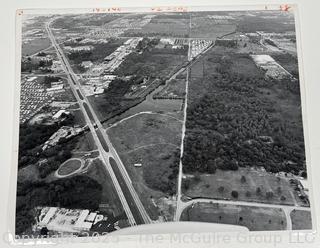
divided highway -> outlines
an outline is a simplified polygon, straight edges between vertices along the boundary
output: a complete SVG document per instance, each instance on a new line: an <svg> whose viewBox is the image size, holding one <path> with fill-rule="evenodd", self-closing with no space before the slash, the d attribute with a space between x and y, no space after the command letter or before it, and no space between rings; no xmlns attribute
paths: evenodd
<svg viewBox="0 0 320 248"><path fill-rule="evenodd" d="M58 56L62 63L62 65L69 79L68 81L71 89L79 104L81 110L84 115L87 124L93 136L93 138L97 146L105 166L110 175L123 207L129 221L130 225L143 224L152 223L134 188L123 164L96 115L90 103L83 92L77 76L73 71L64 53L57 42L50 28L51 23L56 19L51 19L46 25L46 29L53 46L56 50Z"/></svg>

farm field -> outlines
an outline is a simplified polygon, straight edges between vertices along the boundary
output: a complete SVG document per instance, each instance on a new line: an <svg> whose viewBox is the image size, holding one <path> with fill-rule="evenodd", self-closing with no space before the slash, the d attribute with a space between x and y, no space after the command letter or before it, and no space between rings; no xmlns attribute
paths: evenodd
<svg viewBox="0 0 320 248"><path fill-rule="evenodd" d="M280 209L276 209L259 207L252 207L227 204L209 203L196 203L192 206L190 206L184 210L180 219L182 221L195 221L226 224L246 226L250 231L286 230L286 220L284 212Z"/></svg>
<svg viewBox="0 0 320 248"><path fill-rule="evenodd" d="M203 198L224 199L228 199L236 201L257 202L272 204L278 204L293 205L298 204L303 205L294 189L287 178L278 176L278 177L271 173L268 173L260 169L240 168L236 171L227 171L217 170L215 174L204 174L200 175L200 180L197 179L188 175L183 180L183 186L182 191L185 196L192 198ZM238 193L238 198L232 197L231 192L236 190ZM273 192L273 197L267 197L267 192ZM261 189L257 192L257 188Z"/></svg>

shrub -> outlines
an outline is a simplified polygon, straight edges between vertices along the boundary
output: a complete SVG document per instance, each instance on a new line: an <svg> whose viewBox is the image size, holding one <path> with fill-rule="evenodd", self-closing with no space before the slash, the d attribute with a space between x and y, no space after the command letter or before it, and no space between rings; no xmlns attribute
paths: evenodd
<svg viewBox="0 0 320 248"><path fill-rule="evenodd" d="M233 198L238 198L239 194L237 191L232 191L231 194Z"/></svg>

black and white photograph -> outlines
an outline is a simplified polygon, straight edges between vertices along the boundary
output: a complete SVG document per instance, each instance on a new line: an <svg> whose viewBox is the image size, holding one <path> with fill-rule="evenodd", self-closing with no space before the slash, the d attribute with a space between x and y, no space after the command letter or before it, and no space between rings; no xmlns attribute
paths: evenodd
<svg viewBox="0 0 320 248"><path fill-rule="evenodd" d="M117 9L96 9L83 13L71 12L45 13L35 10L18 12L20 23L21 75L19 83L19 131L16 196L15 235L41 234L48 237L62 233L79 237L96 233L103 235L122 229L140 225L170 222L203 222L231 231L279 231L312 230L310 182L307 167L302 86L296 19L292 6L274 9L244 10L187 9L183 7L128 11Z"/></svg>

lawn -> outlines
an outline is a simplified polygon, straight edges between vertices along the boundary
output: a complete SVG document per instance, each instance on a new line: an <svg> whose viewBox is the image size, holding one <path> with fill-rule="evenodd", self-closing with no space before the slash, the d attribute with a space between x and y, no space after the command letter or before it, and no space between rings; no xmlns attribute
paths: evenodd
<svg viewBox="0 0 320 248"><path fill-rule="evenodd" d="M180 221L196 221L214 223L218 223L234 225L239 225L247 227L251 231L261 231L286 230L286 220L284 212L280 209L254 207L224 204L212 203L197 203L193 205L195 206L190 206L184 210L181 216Z"/></svg>
<svg viewBox="0 0 320 248"><path fill-rule="evenodd" d="M199 198L227 199L251 202L261 202L271 204L279 204L294 205L295 203L302 204L298 199L297 194L294 189L290 184L287 178L274 176L274 174L252 168L239 168L238 171L229 171L217 170L215 174L204 174L200 175L200 180L194 177L187 176L183 181L183 193L187 196L193 198ZM231 196L231 191L237 191L239 195L235 198ZM267 192L273 192L273 197L266 197ZM258 186L261 190L261 193L257 193ZM286 197L281 200L281 196ZM245 179L241 180L243 175Z"/></svg>
<svg viewBox="0 0 320 248"><path fill-rule="evenodd" d="M292 226L293 230L308 230L312 229L311 211L295 210L293 210L290 214L292 221Z"/></svg>
<svg viewBox="0 0 320 248"><path fill-rule="evenodd" d="M70 159L64 163L59 167L58 172L59 175L64 176L69 175L69 174L74 172L80 168L82 163L81 160L77 159Z"/></svg>

